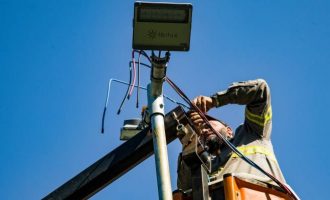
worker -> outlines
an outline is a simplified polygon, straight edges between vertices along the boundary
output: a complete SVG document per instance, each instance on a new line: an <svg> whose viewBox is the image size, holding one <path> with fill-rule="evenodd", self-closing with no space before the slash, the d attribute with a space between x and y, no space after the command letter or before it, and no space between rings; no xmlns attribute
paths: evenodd
<svg viewBox="0 0 330 200"><path fill-rule="evenodd" d="M233 145L244 155L250 159L266 171L270 173L284 184L285 181L274 153L271 141L272 117L271 99L270 90L265 80L258 79L256 80L233 83L227 90L217 93L211 96L199 96L192 100L192 103L196 105L204 113L208 112L210 109L224 106L230 104L235 104L246 105L245 110L245 119L243 124L239 125L235 132L226 124L220 121L212 120L210 122L214 129L228 138ZM244 174L261 181L277 185L271 179L247 163L230 150L228 146L220 143L218 155L213 158L212 165L212 172L209 176L209 180L222 180L224 174L231 173L240 174ZM184 191L190 188L189 171L186 166L179 158L178 169L178 188ZM202 134L213 135L212 131L206 127L203 121L197 112L191 111L189 115L194 125L200 130L198 134Z"/></svg>

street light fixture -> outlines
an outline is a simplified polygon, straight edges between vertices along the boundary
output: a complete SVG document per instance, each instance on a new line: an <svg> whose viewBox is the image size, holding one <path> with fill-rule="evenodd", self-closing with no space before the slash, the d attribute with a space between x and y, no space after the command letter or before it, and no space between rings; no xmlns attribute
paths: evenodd
<svg viewBox="0 0 330 200"><path fill-rule="evenodd" d="M134 7L133 34L133 49L146 50L154 50L177 51L189 51L190 45L190 40L192 16L192 5L187 3L166 3L144 2L135 2Z"/></svg>

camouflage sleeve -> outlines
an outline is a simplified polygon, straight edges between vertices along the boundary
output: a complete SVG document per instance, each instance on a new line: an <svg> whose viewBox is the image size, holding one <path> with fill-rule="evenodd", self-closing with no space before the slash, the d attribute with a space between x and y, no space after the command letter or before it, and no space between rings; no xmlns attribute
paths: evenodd
<svg viewBox="0 0 330 200"><path fill-rule="evenodd" d="M229 104L235 104L246 105L245 112L245 120L244 124L248 131L254 132L258 134L263 137L268 138L270 137L272 116L271 103L270 91L268 86L265 80L261 79L256 80L234 83L225 91L219 92L211 96L216 102L216 107L223 106Z"/></svg>

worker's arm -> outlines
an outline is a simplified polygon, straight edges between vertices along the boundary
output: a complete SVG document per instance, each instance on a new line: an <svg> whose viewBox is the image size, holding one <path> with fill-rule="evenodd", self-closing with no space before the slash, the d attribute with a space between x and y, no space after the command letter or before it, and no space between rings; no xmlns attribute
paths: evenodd
<svg viewBox="0 0 330 200"><path fill-rule="evenodd" d="M241 82L234 83L225 91L219 92L215 94L210 97L201 96L194 99L193 102L205 112L214 107L220 107L229 104L235 104L246 105L245 114L245 125L249 131L254 132L264 137L269 137L270 135L272 113L271 108L271 101L269 88L266 82L261 79L257 79L257 80Z"/></svg>

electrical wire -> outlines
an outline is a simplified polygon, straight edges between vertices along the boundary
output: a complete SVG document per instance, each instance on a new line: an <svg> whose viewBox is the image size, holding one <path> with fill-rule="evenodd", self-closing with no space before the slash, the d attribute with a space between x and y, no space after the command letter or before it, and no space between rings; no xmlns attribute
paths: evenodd
<svg viewBox="0 0 330 200"><path fill-rule="evenodd" d="M129 93L130 87L132 84L132 71L131 62L129 62L129 66L130 74L129 83L124 97L118 109L117 114L118 115L119 115L126 99L127 97L128 99L128 95ZM107 89L110 90L110 87ZM135 62L134 60L133 63Z"/></svg>
<svg viewBox="0 0 330 200"><path fill-rule="evenodd" d="M112 82L115 82L123 84L130 86L130 84L126 82L116 79L112 79L112 78L109 80L107 94L106 99L102 116L101 133L104 133L105 118L108 105L109 101L110 93ZM163 95L164 98L170 101L175 104L179 105L186 108L187 109L189 109L190 108L186 105L182 103L178 102L175 100L165 95ZM132 86L146 91L148 89L145 87L139 86L137 85ZM126 98L127 97L123 98L126 99Z"/></svg>
<svg viewBox="0 0 330 200"><path fill-rule="evenodd" d="M136 95L137 93L136 104L136 108L140 107L139 106L139 94L140 80L140 63L141 55L142 55L140 52L138 59L138 65L137 74L138 84L137 91Z"/></svg>
<svg viewBox="0 0 330 200"><path fill-rule="evenodd" d="M129 99L130 96L129 95L130 91L135 87L131 88L131 85L135 85L131 83L133 82L132 81L133 73L134 73L132 67L133 69L134 68L136 63L137 63L134 58L134 53L136 52L140 53L145 57L151 62L151 61L150 57L145 53L147 52L140 50L142 51L134 50L132 52L132 61L129 62L129 67L130 73L129 84L127 90L123 99L121 103L117 112L118 116L121 112L121 110L123 106L126 99ZM146 67L151 68L151 66L144 63L140 63L141 65ZM133 67L132 66L133 63Z"/></svg>
<svg viewBox="0 0 330 200"><path fill-rule="evenodd" d="M141 55L142 55L147 58L150 63L152 62L149 56L147 55L145 51L141 50L137 50L133 49L132 51L132 55L133 71L133 80L132 85L135 85L136 79L136 71L138 71L138 80L139 78L140 62ZM131 96L133 92L134 88L135 87L129 86L130 87L129 91L129 95L127 96L128 100ZM139 53L138 62L135 61L135 59L134 55L136 52ZM138 63L138 70L136 70L136 65L134 64ZM138 98L137 99L137 108L138 106ZM143 65L146 66L148 65ZM138 93L137 96L138 97Z"/></svg>
<svg viewBox="0 0 330 200"><path fill-rule="evenodd" d="M218 137L223 140L228 147L242 159L249 164L264 174L271 179L276 183L291 197L295 200L299 199L287 186L277 179L272 175L264 170L258 165L244 155L231 143L223 136L217 131L213 128L208 120L202 111L195 105L189 99L178 86L167 77L165 77L165 79L169 84L182 98L187 104L191 106L191 109L195 110L198 113L205 123L217 136Z"/></svg>
<svg viewBox="0 0 330 200"><path fill-rule="evenodd" d="M104 127L105 117L108 105L109 100L110 92L112 81L122 83L127 83L116 79L110 79L108 85L107 95L104 108L102 118L101 133L104 133ZM124 99L123 99L117 112L117 114L120 114L120 112L125 100L128 93L128 89L127 89ZM127 84L129 86L130 84L131 83Z"/></svg>
<svg viewBox="0 0 330 200"><path fill-rule="evenodd" d="M134 87L131 86L134 85L135 85L136 77L136 65L134 55L135 51L133 49L132 54L133 70L132 76L133 80L132 78L132 83L129 87L129 93L127 97L128 100L132 94ZM139 58L141 54L141 53L140 51L139 54Z"/></svg>
<svg viewBox="0 0 330 200"><path fill-rule="evenodd" d="M152 67L150 65L140 62L140 66L142 66L146 67L150 69ZM133 61L132 61L129 62L131 66L133 63ZM135 61L136 64L139 64L137 63L139 62Z"/></svg>
<svg viewBox="0 0 330 200"><path fill-rule="evenodd" d="M145 51L141 50L137 50L133 49L133 52L141 53L145 58L147 58L150 63L152 63L151 59L150 58Z"/></svg>

